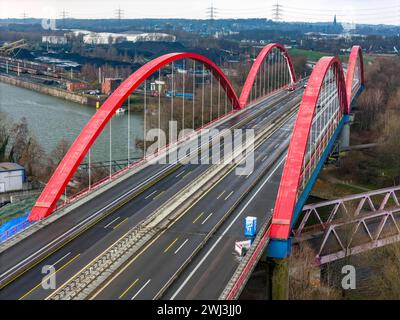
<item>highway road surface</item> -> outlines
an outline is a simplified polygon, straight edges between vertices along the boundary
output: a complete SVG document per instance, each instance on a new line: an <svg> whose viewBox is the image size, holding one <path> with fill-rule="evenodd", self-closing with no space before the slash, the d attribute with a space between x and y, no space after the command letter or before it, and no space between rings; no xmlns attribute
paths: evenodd
<svg viewBox="0 0 400 320"><path fill-rule="evenodd" d="M44 259L21 275L3 286L0 291L0 299L44 299L51 294L53 290L44 290L41 285L43 276L42 269L45 265L54 266L56 271L57 287L61 285L122 235L147 217L184 186L207 169L209 165L185 164L187 165L151 165L68 214L0 254L0 280L5 277L26 261L33 258L37 252L44 249L50 243L71 229L82 224L91 216L112 208L105 218L81 233L71 241L52 252ZM247 178L241 177L236 181L237 176L228 175L224 179L232 179L218 185L193 207L195 217L187 213L174 226L175 233L168 232L160 235L156 242L162 247L164 256L172 253L176 255L191 251L199 242L210 227L221 219L221 215L257 176L264 165L257 166L254 173ZM293 93L281 92L258 103L252 108L216 128L221 129L228 128L264 109L262 113L241 128L261 128L265 122L287 110L293 100L300 97L304 90L300 89ZM146 288L134 298L151 297L170 274L160 274L160 280L148 276ZM107 297L118 299L125 289L136 280L129 277L127 286L114 282L117 290L103 290L98 298ZM142 282L145 277L137 273L139 279L122 298L129 297L128 293L134 286L141 287L146 284ZM136 192L135 196L124 205L113 207L121 202L125 196ZM180 230L193 234L193 241L182 236L176 236ZM278 142L274 145L265 145L263 149L273 151L280 148ZM174 267L168 268L164 265L153 265L145 268L167 269L174 272ZM269 163L269 159L256 154L258 164ZM285 98L275 106L270 108L264 107L281 98ZM207 203L208 196L215 197L214 201ZM218 209L219 203L216 198L224 202L222 207ZM161 172L168 172L165 177L159 178ZM149 184L144 190L137 191L141 186ZM288 137L291 130L287 128L285 133ZM183 220L193 218L191 224ZM178 265L183 259L176 259ZM216 208L211 211L203 208ZM232 185L235 189L226 189ZM276 138L281 141L282 137Z"/></svg>

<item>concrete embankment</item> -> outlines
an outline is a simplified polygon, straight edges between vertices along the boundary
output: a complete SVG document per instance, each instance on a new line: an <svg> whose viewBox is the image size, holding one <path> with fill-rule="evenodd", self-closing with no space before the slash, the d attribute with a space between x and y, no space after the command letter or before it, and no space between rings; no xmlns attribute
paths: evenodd
<svg viewBox="0 0 400 320"><path fill-rule="evenodd" d="M85 96L74 93L58 88L52 87L37 83L30 82L25 80L19 79L15 77L7 75L0 75L0 81L8 84L20 87L39 92L45 94L60 98L66 100L77 103L91 106L95 107L98 100L97 98ZM102 101L99 102L102 103Z"/></svg>

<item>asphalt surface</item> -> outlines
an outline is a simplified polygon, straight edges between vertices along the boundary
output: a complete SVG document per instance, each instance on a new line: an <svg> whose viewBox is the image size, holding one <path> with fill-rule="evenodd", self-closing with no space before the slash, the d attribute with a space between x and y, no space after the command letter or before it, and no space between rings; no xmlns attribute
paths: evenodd
<svg viewBox="0 0 400 320"><path fill-rule="evenodd" d="M282 153L284 153L288 144L295 116L292 116L286 125L277 131L255 150L255 168L252 174L245 176L237 176L234 169L189 210L163 234L147 248L136 256L100 290L94 299L150 299L159 298L160 292L170 280L177 276L178 271L192 255L216 224L227 215L229 216L225 223L217 232L214 237L207 242L207 246L212 245L231 221L235 220L235 226L225 235L227 240L222 243L222 250L215 249L216 259L212 259L205 265L209 267L196 274L200 277L199 284L207 288L202 296L197 292L190 296L185 293L178 298L187 299L199 298L206 299L217 299L238 265L238 261L232 253L235 240L243 239L243 219L236 217L235 210L230 215L230 209L234 206L236 201L240 199L266 170L265 174L269 175L276 169L274 165ZM269 206L273 206L276 196L280 171L276 172L275 183L266 185L267 194L259 193L262 198L267 200ZM264 206L258 209L259 227L268 217L265 213L266 206ZM203 248L197 256L196 261L203 258L208 253L207 248ZM219 270L221 275L217 275L211 270L207 270L211 266ZM177 284L185 282L185 276L179 275ZM186 286L192 290L198 290L191 284ZM206 278L214 276L212 280ZM196 265L195 261L190 265Z"/></svg>
<svg viewBox="0 0 400 320"><path fill-rule="evenodd" d="M116 240L160 206L185 185L207 169L209 165L196 165L188 164L180 167L175 171L156 183L145 191L120 208L114 211L105 218L50 255L34 267L1 289L0 294L0 299L43 299L53 291L41 289L41 280L46 275L41 272L44 265L52 265L56 270L57 287L62 284ZM7 250L0 255L0 266L1 278L16 265L88 217L102 210L109 204L116 201L123 194L141 184L145 180L159 172L167 169L170 165L152 165L134 175L63 217ZM281 112L282 108L290 102L295 94L301 94L301 89L299 92L290 94L283 92L277 95L279 97L287 95L287 99L273 108L267 108L263 114L255 119L250 121L245 127L251 128L261 123L277 112ZM219 129L228 128L260 110L278 97L275 96L259 103L254 107L217 128ZM214 221L216 215L208 217L209 223Z"/></svg>

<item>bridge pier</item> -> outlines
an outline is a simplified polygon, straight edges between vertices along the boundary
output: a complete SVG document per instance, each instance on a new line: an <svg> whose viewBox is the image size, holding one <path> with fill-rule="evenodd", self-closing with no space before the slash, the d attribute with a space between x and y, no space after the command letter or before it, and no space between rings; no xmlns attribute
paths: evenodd
<svg viewBox="0 0 400 320"><path fill-rule="evenodd" d="M266 294L265 298L268 300L289 300L289 272L288 259L281 259L267 258L265 262L264 262L266 270Z"/></svg>
<svg viewBox="0 0 400 320"><path fill-rule="evenodd" d="M348 149L350 145L350 127L352 123L353 117L352 115L346 117L345 122L342 128L339 138L339 152L343 149Z"/></svg>

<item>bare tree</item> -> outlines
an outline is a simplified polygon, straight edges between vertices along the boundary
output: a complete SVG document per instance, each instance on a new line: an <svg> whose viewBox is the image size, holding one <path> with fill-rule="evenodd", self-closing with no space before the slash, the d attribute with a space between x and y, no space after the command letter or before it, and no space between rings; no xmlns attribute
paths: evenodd
<svg viewBox="0 0 400 320"><path fill-rule="evenodd" d="M51 157L56 163L56 165L58 165L64 157L70 147L70 143L67 140L63 139L59 141L59 142L52 151L51 153Z"/></svg>

